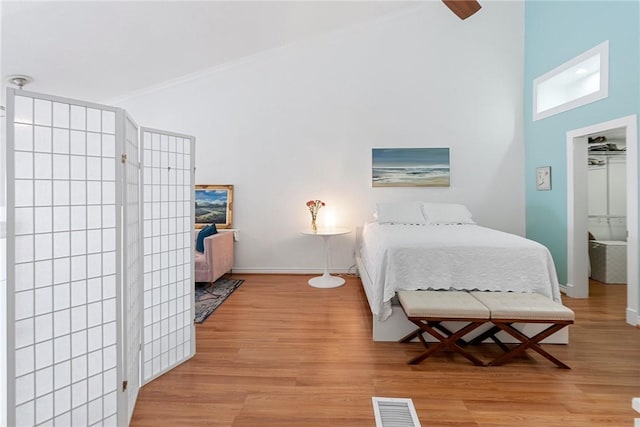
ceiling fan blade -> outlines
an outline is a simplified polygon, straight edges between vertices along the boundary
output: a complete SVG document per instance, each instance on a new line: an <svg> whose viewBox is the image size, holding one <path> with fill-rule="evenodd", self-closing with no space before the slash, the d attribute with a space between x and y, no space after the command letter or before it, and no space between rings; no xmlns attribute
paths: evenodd
<svg viewBox="0 0 640 427"><path fill-rule="evenodd" d="M463 20L471 16L477 12L481 7L478 1L472 0L442 0L445 5L459 17Z"/></svg>

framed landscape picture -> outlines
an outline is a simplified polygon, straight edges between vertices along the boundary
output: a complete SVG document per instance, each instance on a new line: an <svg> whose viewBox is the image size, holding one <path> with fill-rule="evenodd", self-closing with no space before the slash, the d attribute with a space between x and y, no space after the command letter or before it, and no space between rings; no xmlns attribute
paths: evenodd
<svg viewBox="0 0 640 427"><path fill-rule="evenodd" d="M372 187L450 187L450 157L449 148L372 148Z"/></svg>
<svg viewBox="0 0 640 427"><path fill-rule="evenodd" d="M233 189L233 185L195 185L195 224L196 228L201 228L210 224L215 223L216 227L221 229L232 228Z"/></svg>

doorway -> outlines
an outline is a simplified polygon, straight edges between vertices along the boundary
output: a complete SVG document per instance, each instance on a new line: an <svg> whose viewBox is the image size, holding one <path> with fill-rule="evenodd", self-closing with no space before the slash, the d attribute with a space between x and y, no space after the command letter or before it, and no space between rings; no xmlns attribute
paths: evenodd
<svg viewBox="0 0 640 427"><path fill-rule="evenodd" d="M594 135L614 131L623 134L626 144L627 165L626 170L626 202L627 240L627 298L626 321L632 325L638 325L638 164L637 116L633 115L567 132L567 233L568 262L566 291L568 296L576 298L587 298L589 294L588 213L588 139Z"/></svg>

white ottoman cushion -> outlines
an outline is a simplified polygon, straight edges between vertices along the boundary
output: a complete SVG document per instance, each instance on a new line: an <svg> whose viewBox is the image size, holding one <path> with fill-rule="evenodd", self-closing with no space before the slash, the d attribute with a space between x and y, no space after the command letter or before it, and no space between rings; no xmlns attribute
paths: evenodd
<svg viewBox="0 0 640 427"><path fill-rule="evenodd" d="M408 317L427 317L443 319L463 319L467 318L478 319L490 319L490 312L485 306L467 292L461 291L400 290L397 294L398 298Z"/></svg>
<svg viewBox="0 0 640 427"><path fill-rule="evenodd" d="M470 294L489 309L491 313L491 318L496 320L505 319L540 321L544 320L555 321L572 321L576 318L574 312L560 303L554 301L543 295L532 293L506 292L483 292L475 291Z"/></svg>

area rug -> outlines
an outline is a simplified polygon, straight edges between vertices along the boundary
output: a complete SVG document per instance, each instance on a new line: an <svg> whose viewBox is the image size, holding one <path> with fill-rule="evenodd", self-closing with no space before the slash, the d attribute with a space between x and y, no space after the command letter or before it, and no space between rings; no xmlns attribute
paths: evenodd
<svg viewBox="0 0 640 427"><path fill-rule="evenodd" d="M195 323L203 323L229 296L245 281L241 279L235 279L219 278L213 285L209 283L196 283L195 290Z"/></svg>

